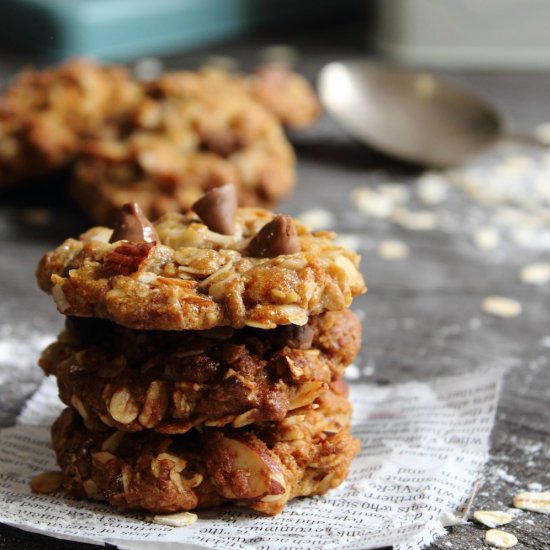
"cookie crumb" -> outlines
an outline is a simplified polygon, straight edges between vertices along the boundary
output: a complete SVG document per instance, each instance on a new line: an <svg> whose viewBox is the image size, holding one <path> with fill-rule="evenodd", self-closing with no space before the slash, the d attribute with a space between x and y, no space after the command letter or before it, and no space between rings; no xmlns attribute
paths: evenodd
<svg viewBox="0 0 550 550"><path fill-rule="evenodd" d="M514 318L520 315L522 311L522 307L520 303L513 299L501 296L488 296L482 302L481 307L484 312L497 317L506 318Z"/></svg>
<svg viewBox="0 0 550 550"><path fill-rule="evenodd" d="M57 491L62 487L64 478L63 473L59 471L48 471L39 474L32 478L30 485L32 491L39 494L49 494Z"/></svg>

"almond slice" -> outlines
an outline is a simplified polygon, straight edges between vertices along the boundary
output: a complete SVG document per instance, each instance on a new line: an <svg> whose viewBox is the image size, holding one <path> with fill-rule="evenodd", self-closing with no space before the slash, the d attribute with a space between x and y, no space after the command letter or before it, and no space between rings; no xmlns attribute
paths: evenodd
<svg viewBox="0 0 550 550"><path fill-rule="evenodd" d="M314 381L307 382L299 387L291 398L288 410L294 410L310 404L326 390L327 384L318 380L312 380Z"/></svg>
<svg viewBox="0 0 550 550"><path fill-rule="evenodd" d="M123 387L118 389L117 389L111 398L108 407L109 413L115 421L124 424L128 424L134 421L138 417L139 411L137 403L127 388Z"/></svg>
<svg viewBox="0 0 550 550"><path fill-rule="evenodd" d="M223 455L227 465L231 468L234 476L240 478L244 483L223 487L223 496L230 499L260 499L264 502L271 502L283 498L286 491L285 479L279 465L273 460L265 446L257 444L253 441L224 436L220 441L218 448Z"/></svg>

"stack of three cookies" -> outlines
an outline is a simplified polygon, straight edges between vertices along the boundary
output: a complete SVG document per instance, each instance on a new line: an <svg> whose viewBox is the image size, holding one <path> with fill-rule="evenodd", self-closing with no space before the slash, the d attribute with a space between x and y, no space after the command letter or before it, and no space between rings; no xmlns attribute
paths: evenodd
<svg viewBox="0 0 550 550"><path fill-rule="evenodd" d="M61 398L68 406L52 427L53 446L64 475L64 488L70 496L106 500L119 509L141 509L163 514L233 502L273 516L293 497L322 494L341 483L360 444L350 436L351 409L342 375L359 350L361 330L358 320L346 307L365 289L356 254L332 242L330 233L312 233L297 221L257 208L237 208L234 188L227 184L204 195L188 214L168 214L152 225L134 204L125 205L113 230L98 226L45 255L36 271L41 289L51 293L60 312L67 315L66 328L55 343L44 351L40 363L47 374L56 374Z"/></svg>

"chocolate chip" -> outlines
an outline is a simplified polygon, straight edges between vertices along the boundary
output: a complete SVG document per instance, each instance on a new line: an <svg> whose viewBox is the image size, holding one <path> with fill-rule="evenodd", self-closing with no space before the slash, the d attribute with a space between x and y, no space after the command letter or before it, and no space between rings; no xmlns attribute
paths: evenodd
<svg viewBox="0 0 550 550"><path fill-rule="evenodd" d="M278 215L261 229L252 240L249 245L247 251L248 255L256 257L275 257L281 255L298 253L301 248L299 240L293 223L290 217Z"/></svg>
<svg viewBox="0 0 550 550"><path fill-rule="evenodd" d="M310 349L312 345L314 333L313 329L308 325L301 326L295 325L283 325L285 326L280 326L275 329L272 341L275 347L289 347L295 349Z"/></svg>
<svg viewBox="0 0 550 550"><path fill-rule="evenodd" d="M226 184L215 188L205 194L192 205L192 209L201 219L210 230L226 235L230 235L233 233L234 217L237 207L237 197L235 187L231 184Z"/></svg>
<svg viewBox="0 0 550 550"><path fill-rule="evenodd" d="M155 228L151 222L144 216L139 206L136 202L130 202L123 205L115 223L113 233L109 242L116 242L122 240L133 242L147 242L151 243L160 240Z"/></svg>
<svg viewBox="0 0 550 550"><path fill-rule="evenodd" d="M233 130L228 129L225 131L210 132L206 131L200 132L201 142L202 148L207 151L213 152L223 157L228 157L242 147L240 142Z"/></svg>
<svg viewBox="0 0 550 550"><path fill-rule="evenodd" d="M65 323L65 327L70 334L79 344L88 346L96 344L103 340L113 329L113 325L110 321L96 318L92 318L67 316Z"/></svg>

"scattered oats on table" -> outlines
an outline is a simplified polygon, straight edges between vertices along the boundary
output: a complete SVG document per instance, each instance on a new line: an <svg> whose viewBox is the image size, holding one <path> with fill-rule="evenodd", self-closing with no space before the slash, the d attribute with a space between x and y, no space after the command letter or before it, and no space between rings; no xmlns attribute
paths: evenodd
<svg viewBox="0 0 550 550"><path fill-rule="evenodd" d="M550 281L550 263L544 262L537 262L524 266L519 273L519 278L522 283L533 285L544 285Z"/></svg>
<svg viewBox="0 0 550 550"><path fill-rule="evenodd" d="M514 497L513 502L514 507L544 514L550 514L550 492L522 492Z"/></svg>
<svg viewBox="0 0 550 550"><path fill-rule="evenodd" d="M394 200L390 196L383 194L372 188L368 187L358 187L353 190L350 197L353 205L363 214L376 219L385 219L390 217L394 211L395 205Z"/></svg>
<svg viewBox="0 0 550 550"><path fill-rule="evenodd" d="M437 228L439 224L439 216L437 213L430 211L413 211L400 207L394 209L392 216L392 220L398 225L405 229L416 231L429 231Z"/></svg>
<svg viewBox="0 0 550 550"><path fill-rule="evenodd" d="M487 226L476 229L473 235L473 241L476 247L481 250L490 250L495 248L499 245L501 241L500 232L494 227Z"/></svg>
<svg viewBox="0 0 550 550"><path fill-rule="evenodd" d="M409 248L407 244L401 241L395 240L388 240L381 242L377 249L377 253L380 258L387 261L397 261L405 259L409 256Z"/></svg>
<svg viewBox="0 0 550 550"><path fill-rule="evenodd" d="M497 317L506 318L514 318L520 315L522 311L522 307L520 303L513 299L501 296L488 296L482 302L481 307L484 312Z"/></svg>
<svg viewBox="0 0 550 550"><path fill-rule="evenodd" d="M312 208L314 209L307 210L301 213L298 217L298 219L312 230L316 230L331 229L335 224L335 217L333 213L323 208Z"/></svg>
<svg viewBox="0 0 550 550"><path fill-rule="evenodd" d="M436 205L441 203L446 199L450 182L441 174L435 173L428 173L423 176L420 179L417 190L417 194L421 202L428 205Z"/></svg>
<svg viewBox="0 0 550 550"><path fill-rule="evenodd" d="M505 512L501 511L495 511L479 510L474 512L473 517L476 521L490 528L493 528L510 523L513 519L511 515Z"/></svg>
<svg viewBox="0 0 550 550"><path fill-rule="evenodd" d="M510 548L514 546L518 543L518 539L512 534L507 532L496 529L491 529L486 532L485 540L485 544L496 548L505 549Z"/></svg>

